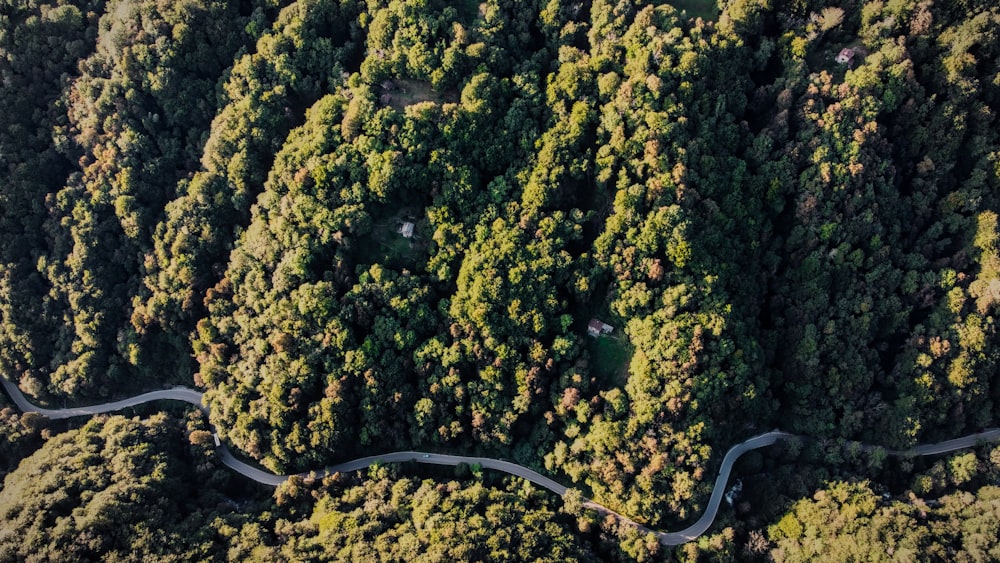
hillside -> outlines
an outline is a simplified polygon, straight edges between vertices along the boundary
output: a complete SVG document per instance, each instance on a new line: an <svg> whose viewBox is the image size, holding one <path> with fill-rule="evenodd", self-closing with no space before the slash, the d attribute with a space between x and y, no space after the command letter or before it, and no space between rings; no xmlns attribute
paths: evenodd
<svg viewBox="0 0 1000 563"><path fill-rule="evenodd" d="M390 545L399 538L429 560L528 559L548 552L554 560L724 557L808 558L812 547L794 543L812 513L835 514L884 485L893 519L911 518L932 494L995 504L990 451L983 448L939 486L920 488L936 461L897 461L851 447L853 440L900 450L1000 425L997 315L1000 305L1000 10L987 0L926 1L720 0L717 12L710 2L354 0L0 0L0 267L0 370L38 402L60 405L105 401L178 384L202 389L220 437L244 458L277 474L304 471L357 457L410 448L506 458L548 474L654 529L678 529L703 512L725 450L747 437L776 427L811 439L760 452L736 467L749 483L785 470L793 482L780 496L735 506L713 537L673 552L497 475L377 471L293 491L252 490L224 526L195 505L171 505L148 527L163 538L208 525L218 537L148 556L239 558L232 530L257 526L259 558L409 559ZM180 488L223 504L199 480L230 481L211 458L193 469L183 434L206 430L198 415L146 408L132 418L61 424L0 409L0 528L44 536L50 560L65 552L66 515L99 538L107 529L82 516L97 504L38 506L30 524L9 491L37 464L74 455L87 434L133 435L149 444L141 463L162 465L147 490L173 497ZM944 504L918 546L960 544L962 511ZM83 559L128 552L137 532L95 546ZM465 551L455 534L488 544L490 527L511 533L488 551ZM116 490L112 476L73 485L99 496ZM86 468L117 455L106 449L80 455ZM345 517L374 528L363 537L340 525ZM8 549L0 536L0 561L32 554ZM849 526L810 534L843 539Z"/></svg>

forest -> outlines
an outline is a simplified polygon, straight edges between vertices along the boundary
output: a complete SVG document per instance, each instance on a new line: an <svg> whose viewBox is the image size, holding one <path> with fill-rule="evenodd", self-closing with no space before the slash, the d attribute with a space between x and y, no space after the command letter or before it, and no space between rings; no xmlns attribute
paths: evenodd
<svg viewBox="0 0 1000 563"><path fill-rule="evenodd" d="M1000 559L1000 450L989 446L929 459L891 458L885 453L1000 426L1000 125L1000 9L989 0L484 0L0 0L0 277L0 372L41 405L91 404L182 384L204 391L211 417L175 406L142 406L119 415L51 422L0 397L0 562L101 560L570 561L897 559ZM275 490L254 486L220 466L209 424L239 457L277 474L304 472L353 458L407 449L504 458L529 466L653 530L678 530L703 513L726 449L773 427L805 437L750 454L736 465L743 496L724 508L709 534L677 549L520 480L465 466L449 469L378 465L355 474L292 480ZM587 335L593 320L608 325L604 334Z"/></svg>

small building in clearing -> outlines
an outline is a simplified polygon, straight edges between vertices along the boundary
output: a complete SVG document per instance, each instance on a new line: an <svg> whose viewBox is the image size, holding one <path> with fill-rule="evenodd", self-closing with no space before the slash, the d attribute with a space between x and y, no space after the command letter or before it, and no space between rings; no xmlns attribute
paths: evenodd
<svg viewBox="0 0 1000 563"><path fill-rule="evenodd" d="M412 238L414 231L414 223L410 222L403 222L399 229L399 233L405 238Z"/></svg>
<svg viewBox="0 0 1000 563"><path fill-rule="evenodd" d="M614 331L614 327L596 318L592 318L588 324L587 332L589 337L597 338L603 335L609 335Z"/></svg>
<svg viewBox="0 0 1000 563"><path fill-rule="evenodd" d="M851 48L844 48L838 54L835 59L837 63L841 64L852 65L855 55L855 50Z"/></svg>

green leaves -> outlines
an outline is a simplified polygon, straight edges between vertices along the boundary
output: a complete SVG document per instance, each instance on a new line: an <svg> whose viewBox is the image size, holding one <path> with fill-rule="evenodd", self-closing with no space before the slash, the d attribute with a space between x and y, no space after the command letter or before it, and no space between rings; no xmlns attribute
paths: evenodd
<svg viewBox="0 0 1000 563"><path fill-rule="evenodd" d="M661 3L324 1L112 1L105 3L20 3L0 16L0 306L0 363L36 394L103 395L196 376L231 444L273 470L307 469L344 457L424 444L493 449L572 478L603 501L651 525L678 522L699 511L709 487L714 452L754 428L779 424L820 437L866 438L902 447L931 435L993 424L1000 262L998 255L997 13L988 3L869 2L851 11L813 2L731 1L716 25L689 18ZM383 500L386 520L373 524L324 508L302 537L329 536L341 558L392 555L402 542L429 557L524 559L504 498L406 483L348 493L344 511L354 513L359 494ZM110 472L167 474L145 447L122 440ZM118 490L89 497L77 516L95 531L120 518ZM249 539L232 557L276 559L282 549L262 521L244 527ZM7 417L8 451L19 456L40 435L31 419ZM863 490L851 489L823 507L879 517ZM807 537L812 522L797 516L775 528L782 541ZM625 555L651 558L656 544L629 534ZM475 507L438 526L431 513L466 503ZM600 340L586 340L592 317L614 328ZM832 62L844 47L856 49L851 68ZM478 538L473 546L447 543L458 531ZM86 546L109 547L66 522ZM355 546L359 529L386 545ZM399 496L427 495L407 509ZM543 516L522 510L526 527ZM308 553L327 553L309 538Z"/></svg>

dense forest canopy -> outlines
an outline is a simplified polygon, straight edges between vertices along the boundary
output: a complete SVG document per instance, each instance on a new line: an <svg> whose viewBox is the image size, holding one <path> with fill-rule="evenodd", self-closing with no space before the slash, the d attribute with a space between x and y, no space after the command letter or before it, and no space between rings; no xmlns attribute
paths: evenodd
<svg viewBox="0 0 1000 563"><path fill-rule="evenodd" d="M757 523L742 555L797 560L818 554L794 532L847 513L896 527L922 513L920 494L953 495L927 522L926 535L899 544L910 551L966 541L961 522L998 497L985 481L953 479L946 491L909 480L890 504L875 510L865 471L921 471L850 453L850 440L898 449L997 426L1000 392L997 317L1000 297L1000 10L988 0L849 0L591 1L297 0L0 0L0 320L0 371L41 402L89 402L175 384L202 388L221 438L250 460L278 473L304 471L361 455L413 448L492 454L544 471L651 528L678 527L702 512L725 448L749 435L778 427L816 440L784 455L817 476L819 463L856 465L807 480L800 497L771 501L773 526ZM555 560L662 557L659 546L631 530L617 530L509 482L464 476L454 483L373 471L354 482L313 485L291 494L282 517L236 510L238 522L213 522L218 539L187 538L172 557L402 559L395 537L431 560L550 557ZM208 508L161 505L156 525L101 540L114 518L87 520L102 495L174 494L214 472L210 454L184 450L182 424L169 418L103 419L70 430L0 405L0 475L12 471L0 493L0 523L40 538L37 553L68 553L67 534L86 529L93 540L78 557L119 553L203 525ZM23 473L72 457L107 466L77 484L79 505L22 506ZM149 483L116 481L118 454L152 470ZM261 537L223 555L204 545L232 540L243 526ZM857 528L846 525L811 533L849 549ZM700 549L721 555L736 541L731 534L703 541ZM455 534L484 539L483 551L465 551ZM587 336L592 318L608 323L611 334ZM441 510L430 536L424 534L426 510ZM0 560L27 556L3 542ZM113 452L127 435L146 445ZM202 469L181 468L197 455L209 456ZM758 457L744 471L770 467Z"/></svg>

